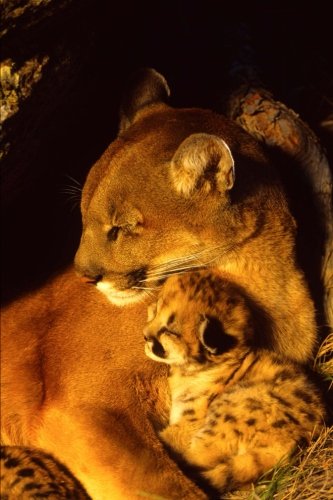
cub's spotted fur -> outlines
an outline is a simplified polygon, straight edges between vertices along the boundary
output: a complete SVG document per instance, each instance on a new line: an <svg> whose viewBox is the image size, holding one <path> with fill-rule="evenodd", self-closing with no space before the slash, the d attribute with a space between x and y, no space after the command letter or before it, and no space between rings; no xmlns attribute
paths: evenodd
<svg viewBox="0 0 333 500"><path fill-rule="evenodd" d="M171 365L169 380L171 407L169 424L160 434L163 441L192 465L216 488L221 491L247 486L265 472L282 460L286 459L300 441L309 441L323 422L324 408L316 387L301 367L262 347L257 330L263 324L250 301L239 288L222 278L207 271L200 271L182 276L171 277L162 288L158 301L149 310L149 322L145 330L146 354L153 359Z"/></svg>
<svg viewBox="0 0 333 500"><path fill-rule="evenodd" d="M51 500L61 499L74 500L89 500L90 498L79 481L77 480L65 466L48 454L37 449L14 446L1 446L1 500L26 500L42 498L47 498Z"/></svg>

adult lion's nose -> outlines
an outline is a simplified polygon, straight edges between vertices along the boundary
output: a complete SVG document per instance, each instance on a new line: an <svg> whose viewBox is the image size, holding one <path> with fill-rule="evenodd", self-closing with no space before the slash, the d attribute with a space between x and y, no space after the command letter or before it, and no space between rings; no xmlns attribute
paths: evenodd
<svg viewBox="0 0 333 500"><path fill-rule="evenodd" d="M81 264L78 259L75 259L75 266L76 274L78 275L82 282L90 284L95 284L95 285L102 280L105 273L104 272L101 268L96 266L84 264Z"/></svg>
<svg viewBox="0 0 333 500"><path fill-rule="evenodd" d="M105 274L105 270L98 264L94 262L94 261L81 245L80 246L75 256L74 263L75 270L82 282L90 284L96 284L102 280Z"/></svg>

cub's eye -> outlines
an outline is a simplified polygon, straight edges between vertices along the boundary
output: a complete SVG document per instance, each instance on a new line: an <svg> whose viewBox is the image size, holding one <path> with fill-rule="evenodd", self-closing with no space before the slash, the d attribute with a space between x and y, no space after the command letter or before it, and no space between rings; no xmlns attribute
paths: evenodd
<svg viewBox="0 0 333 500"><path fill-rule="evenodd" d="M121 228L118 226L114 226L108 231L107 236L108 240L111 241L115 241L117 239L119 232Z"/></svg>
<svg viewBox="0 0 333 500"><path fill-rule="evenodd" d="M158 331L158 334L166 333L165 334L179 338L181 335L178 333L169 329L165 326Z"/></svg>
<svg viewBox="0 0 333 500"><path fill-rule="evenodd" d="M180 338L181 336L181 334L177 332L170 330L168 330L168 334L177 338Z"/></svg>

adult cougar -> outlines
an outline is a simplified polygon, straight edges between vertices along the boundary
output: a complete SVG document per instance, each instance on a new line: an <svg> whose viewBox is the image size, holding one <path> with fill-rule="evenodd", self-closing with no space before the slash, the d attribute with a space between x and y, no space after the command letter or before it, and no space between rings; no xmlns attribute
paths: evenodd
<svg viewBox="0 0 333 500"><path fill-rule="evenodd" d="M84 284L70 268L37 291L23 297L7 307L2 316L2 432L4 443L40 447L50 452L68 466L94 499L135 498L142 491L171 498L199 499L205 496L180 470L167 454L156 433L168 417L166 374L164 368L145 357L142 332L146 317L146 307L155 286L168 275L212 264L232 276L232 281L244 289L269 325L265 346L301 362L309 360L315 341L314 310L302 275L295 265L294 250L294 227L281 186L270 163L258 143L236 125L211 111L196 109L174 109L163 103L169 92L165 79L152 69L140 73L122 107L120 134L91 170L84 187L82 199L83 233L76 259L77 272L97 286Z"/></svg>

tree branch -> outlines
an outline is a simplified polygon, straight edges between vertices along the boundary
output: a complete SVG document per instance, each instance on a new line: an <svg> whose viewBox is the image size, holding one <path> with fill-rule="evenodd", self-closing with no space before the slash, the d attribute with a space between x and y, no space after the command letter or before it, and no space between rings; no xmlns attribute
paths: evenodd
<svg viewBox="0 0 333 500"><path fill-rule="evenodd" d="M265 89L259 76L259 72L255 65L254 52L251 45L251 39L246 26L243 24L233 31L233 41L234 55L229 74L234 89L227 103L228 107L227 114L252 135L270 147L276 148L296 161L312 191L315 207L320 218L324 232L324 242L321 258L321 281L323 288L323 307L326 321L329 326L333 327L333 249L332 176L327 157L317 137L307 124L303 122L295 112L273 98L272 94Z"/></svg>

